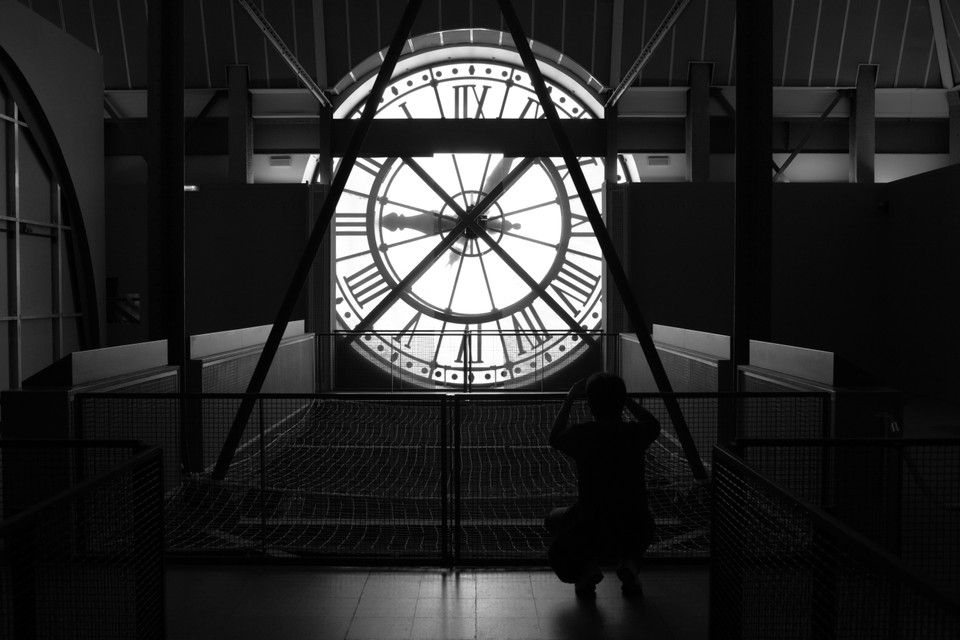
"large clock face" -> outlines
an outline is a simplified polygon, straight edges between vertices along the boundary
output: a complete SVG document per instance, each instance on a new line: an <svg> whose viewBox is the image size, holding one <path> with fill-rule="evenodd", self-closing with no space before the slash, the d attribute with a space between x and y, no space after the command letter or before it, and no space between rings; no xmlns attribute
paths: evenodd
<svg viewBox="0 0 960 640"><path fill-rule="evenodd" d="M335 304L338 328L356 350L421 386L471 386L522 385L525 379L537 379L566 364L595 341L602 319L602 255L567 169L560 158L508 158L495 154L437 154L430 157L360 158L351 173L335 214ZM534 118L543 116L526 70L509 63L477 59L433 65L393 78L376 117L413 118ZM593 108L571 92L547 82L562 118L593 118ZM583 157L581 167L598 198L605 173L601 160Z"/></svg>

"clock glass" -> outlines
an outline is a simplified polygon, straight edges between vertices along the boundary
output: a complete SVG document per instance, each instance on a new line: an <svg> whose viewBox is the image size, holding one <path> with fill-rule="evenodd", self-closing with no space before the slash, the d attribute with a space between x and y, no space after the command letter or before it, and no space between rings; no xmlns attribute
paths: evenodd
<svg viewBox="0 0 960 640"><path fill-rule="evenodd" d="M602 255L567 168L561 158L513 158L491 153L437 153L429 157L359 158L349 177L334 218L335 306L337 329L355 351L416 387L525 387L564 367L597 341L602 324ZM527 73L516 61L471 49L469 57L407 66L387 87L376 118L538 118L544 116ZM595 118L602 108L589 92L567 78L546 77L551 96L562 118ZM605 173L602 159L586 157L579 162L598 203ZM340 106L337 117L358 117L364 101L355 95ZM631 172L626 160L620 160L619 181L629 180Z"/></svg>

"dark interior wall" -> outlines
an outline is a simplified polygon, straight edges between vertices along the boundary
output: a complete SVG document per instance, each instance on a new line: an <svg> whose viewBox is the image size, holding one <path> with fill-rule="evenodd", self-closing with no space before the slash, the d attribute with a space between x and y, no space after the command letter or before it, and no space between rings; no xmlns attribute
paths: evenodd
<svg viewBox="0 0 960 640"><path fill-rule="evenodd" d="M897 244L887 257L893 275L891 286L897 297L896 304L887 310L897 325L897 345L902 352L901 367L891 373L903 388L960 404L960 370L953 361L960 355L960 307L957 303L957 292L960 288L960 267L958 263L960 231L960 217L957 212L960 199L960 164L887 184L891 233Z"/></svg>
<svg viewBox="0 0 960 640"><path fill-rule="evenodd" d="M106 243L107 247L106 266L106 277L117 285L114 294L125 295L138 295L142 301L147 294L148 284L147 231L145 186L131 186L109 185L106 200ZM134 321L119 323L108 314L107 333L107 344L113 346L147 341L149 337L146 314L141 313L139 322Z"/></svg>
<svg viewBox="0 0 960 640"><path fill-rule="evenodd" d="M269 324L273 323L305 246L308 235L309 203L309 187L302 184L277 184L273 185L201 185L199 191L186 194L187 235L186 258L187 279L186 288L187 330L189 335ZM305 319L305 293L296 307L292 319Z"/></svg>
<svg viewBox="0 0 960 640"><path fill-rule="evenodd" d="M630 241L622 259L646 322L729 335L732 331L734 189L731 183L639 183L629 185L625 200L626 219L624 227Z"/></svg>
<svg viewBox="0 0 960 640"><path fill-rule="evenodd" d="M882 210L887 185L819 184L778 184L774 186L772 237L772 341L830 351L862 373L863 380L872 377L892 385L889 373L892 355L890 333L896 329L888 311L896 302L889 290L891 233L890 214ZM627 231L633 248L626 256L631 277L647 322L728 335L733 327L734 246L734 185L730 183L662 183L631 185L629 195Z"/></svg>
<svg viewBox="0 0 960 640"><path fill-rule="evenodd" d="M841 363L861 372L852 376L856 382L871 382L873 377L889 385L889 364L896 356L890 352L892 325L889 311L896 303L889 286L890 216L882 209L887 185L818 183L814 184L775 184L773 192L772 297L772 342L834 352Z"/></svg>
<svg viewBox="0 0 960 640"><path fill-rule="evenodd" d="M99 54L68 35L21 4L12 0L0 0L0 40L4 49L15 61L39 101L59 144L77 192L91 254L98 305L102 311L105 305L104 185L103 86L102 60ZM100 317L102 337L104 317L101 310Z"/></svg>
<svg viewBox="0 0 960 640"><path fill-rule="evenodd" d="M186 193L186 310L188 335L236 329L273 323L307 239L309 191L305 184L282 185L200 185L199 191ZM118 293L146 293L148 266L145 249L147 245L146 206L142 188L113 186L109 193L109 234L108 277L118 278ZM148 329L144 316L140 325L109 325L111 344L125 344L147 340ZM301 296L292 319L305 319L305 296Z"/></svg>

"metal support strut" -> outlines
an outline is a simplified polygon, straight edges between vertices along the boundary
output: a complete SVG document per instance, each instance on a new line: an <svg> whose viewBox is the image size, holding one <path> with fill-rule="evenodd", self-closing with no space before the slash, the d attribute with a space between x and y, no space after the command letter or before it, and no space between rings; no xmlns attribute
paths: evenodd
<svg viewBox="0 0 960 640"><path fill-rule="evenodd" d="M665 394L672 394L672 388L630 286L625 272L609 236L577 158L563 128L557 111L510 0L498 0L502 15L511 32L516 47L530 78L551 128L600 246L609 270L626 309L660 392ZM676 398L666 395L664 401L694 477L701 481L706 480L705 469Z"/></svg>
<svg viewBox="0 0 960 640"><path fill-rule="evenodd" d="M242 401L222 449L212 475L213 480L222 480L226 475L255 403L254 395L260 392L287 325L310 271L324 236L329 226L348 178L359 155L361 146L398 61L423 0L410 0L406 8L366 102L357 127L330 188L297 268L291 281L247 388L247 394Z"/></svg>

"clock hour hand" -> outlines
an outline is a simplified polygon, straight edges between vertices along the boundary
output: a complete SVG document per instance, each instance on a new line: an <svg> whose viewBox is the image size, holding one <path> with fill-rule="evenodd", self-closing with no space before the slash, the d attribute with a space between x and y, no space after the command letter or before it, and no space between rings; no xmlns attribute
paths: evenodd
<svg viewBox="0 0 960 640"><path fill-rule="evenodd" d="M521 223L513 223L502 216L497 217L484 220L484 225L488 231L501 232L507 232L512 230L521 228Z"/></svg>
<svg viewBox="0 0 960 640"><path fill-rule="evenodd" d="M383 215L380 222L384 228L390 231L394 231L410 229L420 232L425 235L432 235L452 229L456 224L456 220L443 216L439 213L407 215L394 213Z"/></svg>

